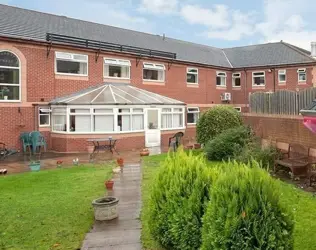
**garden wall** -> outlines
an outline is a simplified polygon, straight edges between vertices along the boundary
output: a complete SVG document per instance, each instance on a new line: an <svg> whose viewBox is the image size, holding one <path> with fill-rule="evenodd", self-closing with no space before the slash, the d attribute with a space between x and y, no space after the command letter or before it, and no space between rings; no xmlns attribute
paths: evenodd
<svg viewBox="0 0 316 250"><path fill-rule="evenodd" d="M316 135L309 131L303 124L303 116L270 115L264 115L260 114L244 113L243 118L244 122L252 127L257 136L261 137L263 139L280 142L289 143L297 143L316 149ZM314 149L312 152L314 156Z"/></svg>

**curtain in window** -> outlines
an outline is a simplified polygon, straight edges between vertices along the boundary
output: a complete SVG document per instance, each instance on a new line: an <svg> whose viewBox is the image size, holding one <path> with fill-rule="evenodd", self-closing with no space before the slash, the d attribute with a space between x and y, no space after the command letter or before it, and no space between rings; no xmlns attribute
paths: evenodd
<svg viewBox="0 0 316 250"><path fill-rule="evenodd" d="M74 131L77 132L91 132L91 116L89 115L76 115L75 118Z"/></svg>
<svg viewBox="0 0 316 250"><path fill-rule="evenodd" d="M172 128L172 114L162 114L162 128Z"/></svg>
<svg viewBox="0 0 316 250"><path fill-rule="evenodd" d="M133 115L132 118L133 126L133 130L143 130L144 128L144 119L143 115L139 114L140 115Z"/></svg>
<svg viewBox="0 0 316 250"><path fill-rule="evenodd" d="M122 127L121 131L129 131L131 130L130 125L130 115L124 115L120 116L122 117Z"/></svg>
<svg viewBox="0 0 316 250"><path fill-rule="evenodd" d="M183 119L182 118L182 114L174 114L173 117L173 128L183 127L181 126L183 126L182 123Z"/></svg>
<svg viewBox="0 0 316 250"><path fill-rule="evenodd" d="M108 115L102 116L104 115L97 115L99 116L94 116L94 131L97 132L113 132L114 130L114 116L112 115Z"/></svg>
<svg viewBox="0 0 316 250"><path fill-rule="evenodd" d="M53 131L65 131L66 127L66 115L54 115L53 118Z"/></svg>

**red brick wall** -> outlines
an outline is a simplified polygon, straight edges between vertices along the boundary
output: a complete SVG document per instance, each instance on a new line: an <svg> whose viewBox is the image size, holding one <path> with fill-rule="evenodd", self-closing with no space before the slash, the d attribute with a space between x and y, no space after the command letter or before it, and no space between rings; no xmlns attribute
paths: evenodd
<svg viewBox="0 0 316 250"><path fill-rule="evenodd" d="M280 116L274 115L266 116L262 116L251 114L247 114L243 116L245 123L250 125L254 130L257 135L264 139L270 139L274 141L276 140L281 142L292 143L297 143L305 145L309 147L316 148L316 135L311 132L303 124L303 118L299 116Z"/></svg>

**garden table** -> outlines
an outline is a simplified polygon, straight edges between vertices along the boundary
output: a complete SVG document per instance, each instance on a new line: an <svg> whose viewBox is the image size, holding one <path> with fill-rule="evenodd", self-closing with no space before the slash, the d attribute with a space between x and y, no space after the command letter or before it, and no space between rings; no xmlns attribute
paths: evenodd
<svg viewBox="0 0 316 250"><path fill-rule="evenodd" d="M118 155L119 153L116 149L116 144L118 140L113 138L101 138L99 139L89 139L86 141L91 142L92 142L94 147L92 154L93 156L95 153L99 153L100 149L101 150L105 151L108 150L113 154L114 150Z"/></svg>

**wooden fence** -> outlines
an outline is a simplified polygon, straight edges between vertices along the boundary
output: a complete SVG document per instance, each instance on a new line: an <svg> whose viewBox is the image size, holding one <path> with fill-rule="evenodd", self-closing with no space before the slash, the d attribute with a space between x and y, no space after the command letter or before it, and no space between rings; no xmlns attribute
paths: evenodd
<svg viewBox="0 0 316 250"><path fill-rule="evenodd" d="M249 102L250 112L254 113L271 114L297 115L299 115L300 110L304 109L311 105L313 100L316 99L316 88L308 88L310 89L305 89L298 92L286 90L281 90L271 93L258 92L251 94L249 98Z"/></svg>

